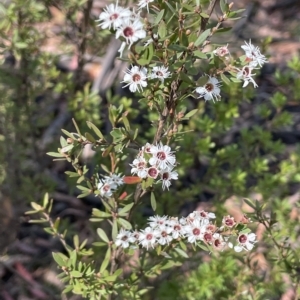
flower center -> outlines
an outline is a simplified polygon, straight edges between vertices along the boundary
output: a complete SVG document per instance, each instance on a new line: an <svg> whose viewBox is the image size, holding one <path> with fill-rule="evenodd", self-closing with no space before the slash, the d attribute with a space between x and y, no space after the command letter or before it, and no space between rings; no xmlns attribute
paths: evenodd
<svg viewBox="0 0 300 300"><path fill-rule="evenodd" d="M243 234L239 237L239 242L243 244L247 242L247 236Z"/></svg>
<svg viewBox="0 0 300 300"><path fill-rule="evenodd" d="M140 169L143 169L145 167L145 163L143 162L139 162L137 166L139 170Z"/></svg>
<svg viewBox="0 0 300 300"><path fill-rule="evenodd" d="M205 89L209 92L212 92L214 88L214 85L210 83L208 83L205 85Z"/></svg>
<svg viewBox="0 0 300 300"><path fill-rule="evenodd" d="M214 242L215 247L219 247L221 245L221 241L218 239L217 238Z"/></svg>
<svg viewBox="0 0 300 300"><path fill-rule="evenodd" d="M164 232L161 232L162 237L166 237L167 236L167 232L163 231Z"/></svg>
<svg viewBox="0 0 300 300"><path fill-rule="evenodd" d="M205 233L204 236L204 240L207 242L211 242L212 240L212 234L208 233Z"/></svg>
<svg viewBox="0 0 300 300"><path fill-rule="evenodd" d="M201 232L199 228L194 228L192 232L194 233L192 234L196 236L200 235Z"/></svg>
<svg viewBox="0 0 300 300"><path fill-rule="evenodd" d="M163 173L162 178L164 180L168 180L169 178L169 173L167 172L165 173Z"/></svg>
<svg viewBox="0 0 300 300"><path fill-rule="evenodd" d="M104 185L103 188L104 191L106 192L110 190L110 186L108 185Z"/></svg>
<svg viewBox="0 0 300 300"><path fill-rule="evenodd" d="M128 236L123 236L122 239L122 241L126 241L128 238Z"/></svg>
<svg viewBox="0 0 300 300"><path fill-rule="evenodd" d="M156 178L158 174L158 170L156 168L152 167L148 169L148 173L150 177L155 178Z"/></svg>
<svg viewBox="0 0 300 300"><path fill-rule="evenodd" d="M163 77L163 73L161 71L157 71L156 74L158 76L159 76Z"/></svg>
<svg viewBox="0 0 300 300"><path fill-rule="evenodd" d="M157 158L161 160L165 160L166 158L166 154L163 152L158 152L157 154Z"/></svg>
<svg viewBox="0 0 300 300"><path fill-rule="evenodd" d="M141 80L141 76L138 74L134 74L132 77L133 81L136 82Z"/></svg>
<svg viewBox="0 0 300 300"><path fill-rule="evenodd" d="M153 235L154 234L147 234L146 236L146 240L150 241L151 239L152 241Z"/></svg>
<svg viewBox="0 0 300 300"><path fill-rule="evenodd" d="M250 71L249 67L244 67L243 71L243 75L245 76L249 76L251 73L251 69Z"/></svg>
<svg viewBox="0 0 300 300"><path fill-rule="evenodd" d="M176 231L180 231L181 230L181 226L177 225L175 225L173 229Z"/></svg>
<svg viewBox="0 0 300 300"><path fill-rule="evenodd" d="M208 217L207 216L207 213L203 211L201 213L200 211L200 216L204 218Z"/></svg>
<svg viewBox="0 0 300 300"><path fill-rule="evenodd" d="M134 31L132 27L126 27L123 31L123 33L125 37L129 37L134 35Z"/></svg>
<svg viewBox="0 0 300 300"><path fill-rule="evenodd" d="M115 13L110 16L110 20L114 20L118 19L119 15L120 14Z"/></svg>
<svg viewBox="0 0 300 300"><path fill-rule="evenodd" d="M235 224L234 223L233 220L228 218L228 219L225 220L225 222L226 226L231 227Z"/></svg>

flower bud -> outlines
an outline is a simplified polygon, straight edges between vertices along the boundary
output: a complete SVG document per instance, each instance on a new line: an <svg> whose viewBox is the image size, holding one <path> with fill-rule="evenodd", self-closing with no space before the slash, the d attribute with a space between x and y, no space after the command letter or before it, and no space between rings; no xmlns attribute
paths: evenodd
<svg viewBox="0 0 300 300"><path fill-rule="evenodd" d="M71 138L67 138L67 143L69 144L71 144L75 141Z"/></svg>
<svg viewBox="0 0 300 300"><path fill-rule="evenodd" d="M187 29L185 33L187 36L191 34L191 30L189 29Z"/></svg>

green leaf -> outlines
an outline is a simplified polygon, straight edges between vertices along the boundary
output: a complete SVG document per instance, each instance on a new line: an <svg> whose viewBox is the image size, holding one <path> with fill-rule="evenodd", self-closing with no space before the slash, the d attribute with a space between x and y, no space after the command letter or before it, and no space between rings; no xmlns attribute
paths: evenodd
<svg viewBox="0 0 300 300"><path fill-rule="evenodd" d="M256 209L256 205L249 199L245 198L242 199L244 200L246 204L248 204L251 208Z"/></svg>
<svg viewBox="0 0 300 300"><path fill-rule="evenodd" d="M126 220L122 218L118 218L117 220L118 222L121 226L122 227L128 230L131 230L132 228L132 227L131 223Z"/></svg>
<svg viewBox="0 0 300 300"><path fill-rule="evenodd" d="M31 202L31 204L32 208L36 210L36 211L40 211L43 210L43 207L40 205L34 202Z"/></svg>
<svg viewBox="0 0 300 300"><path fill-rule="evenodd" d="M166 37L167 32L166 25L164 21L161 21L158 28L158 33L160 38L163 39Z"/></svg>
<svg viewBox="0 0 300 300"><path fill-rule="evenodd" d="M109 243L109 240L106 234L103 229L99 228L97 229L97 233L99 236L104 242Z"/></svg>
<svg viewBox="0 0 300 300"><path fill-rule="evenodd" d="M94 143L96 143L96 140L95 139L90 133L86 132L85 135L86 139L91 142Z"/></svg>
<svg viewBox="0 0 300 300"><path fill-rule="evenodd" d="M198 109L193 109L195 110L192 110L183 117L189 119L190 118L198 112Z"/></svg>
<svg viewBox="0 0 300 300"><path fill-rule="evenodd" d="M78 126L74 118L72 118L72 121L75 127L77 132L79 135L80 137L81 135L81 134Z"/></svg>
<svg viewBox="0 0 300 300"><path fill-rule="evenodd" d="M113 220L112 232L112 236L113 240L115 240L118 233L118 227L116 219Z"/></svg>
<svg viewBox="0 0 300 300"><path fill-rule="evenodd" d="M222 81L223 81L228 85L232 84L231 83L229 79L222 73L221 72L221 77Z"/></svg>
<svg viewBox="0 0 300 300"><path fill-rule="evenodd" d="M127 214L131 209L134 205L134 203L131 203L127 205L121 209L118 213L118 215L123 216L127 215Z"/></svg>
<svg viewBox="0 0 300 300"><path fill-rule="evenodd" d="M156 17L153 25L155 26L160 22L163 17L165 10L164 9L160 11Z"/></svg>
<svg viewBox="0 0 300 300"><path fill-rule="evenodd" d="M100 270L99 272L102 273L105 271L110 261L111 255L111 250L112 249L108 248L104 259L101 265Z"/></svg>
<svg viewBox="0 0 300 300"><path fill-rule="evenodd" d="M92 215L96 217L105 218L111 217L111 214L109 213L104 212L99 210L99 209L94 208L92 211Z"/></svg>
<svg viewBox="0 0 300 300"><path fill-rule="evenodd" d="M154 211L156 211L157 205L155 196L154 192L151 192L151 198L150 196L151 200L151 206Z"/></svg>
<svg viewBox="0 0 300 300"><path fill-rule="evenodd" d="M208 29L204 31L198 38L195 42L195 46L199 46L200 45L206 40L209 35L210 35L211 29Z"/></svg>
<svg viewBox="0 0 300 300"><path fill-rule="evenodd" d="M130 125L128 120L126 116L124 114L122 117L122 120L127 131L129 132L130 130Z"/></svg>
<svg viewBox="0 0 300 300"><path fill-rule="evenodd" d="M64 155L60 153L52 152L47 152L46 154L53 157L64 157Z"/></svg>
<svg viewBox="0 0 300 300"><path fill-rule="evenodd" d="M66 266L66 262L68 261L68 258L64 255L61 253L54 253L53 251L52 255L54 259L59 266Z"/></svg>
<svg viewBox="0 0 300 300"><path fill-rule="evenodd" d="M104 140L104 137L100 130L92 123L88 121L87 122L88 127L94 131L94 132L99 138Z"/></svg>
<svg viewBox="0 0 300 300"><path fill-rule="evenodd" d="M74 270L70 272L70 275L75 278L79 278L82 277L83 274L81 272Z"/></svg>
<svg viewBox="0 0 300 300"><path fill-rule="evenodd" d="M175 251L181 256L185 258L188 258L188 256L186 252L181 249L177 248L174 248Z"/></svg>
<svg viewBox="0 0 300 300"><path fill-rule="evenodd" d="M196 50L193 52L194 56L195 56L202 59L207 59L207 54L202 52L203 51L197 50Z"/></svg>

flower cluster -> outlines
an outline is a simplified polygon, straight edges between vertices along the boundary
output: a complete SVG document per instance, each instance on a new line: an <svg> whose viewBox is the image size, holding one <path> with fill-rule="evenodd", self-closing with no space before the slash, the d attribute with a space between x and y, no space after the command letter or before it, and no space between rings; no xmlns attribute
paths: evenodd
<svg viewBox="0 0 300 300"><path fill-rule="evenodd" d="M122 82L128 83L122 88L129 86L130 91L133 92L139 91L144 89L142 88L147 86L147 80L148 78L153 79L158 79L163 83L165 78L166 79L170 76L170 72L168 72L168 68L163 66L154 66L150 75L147 75L148 70L144 67L140 68L136 66L132 66L131 69L127 69L125 73L124 79Z"/></svg>
<svg viewBox="0 0 300 300"><path fill-rule="evenodd" d="M139 14L127 8L120 7L117 2L117 4L109 4L100 15L99 18L100 23L99 26L104 29L108 28L109 30L112 27L115 32L117 39L122 38L123 42L119 50L121 57L123 52L126 45L129 45L129 48L137 41L146 37L146 32L144 29L144 25L141 18Z"/></svg>
<svg viewBox="0 0 300 300"><path fill-rule="evenodd" d="M237 72L236 74L236 78L244 81L243 87L246 87L251 82L256 89L257 85L253 78L254 75L253 70L263 66L263 64L267 62L267 60L265 56L261 54L259 47L255 47L249 40L249 43L245 42L245 45L240 46L245 52L246 59L245 60L248 64L241 68L235 68ZM204 86L198 87L194 90L199 94L199 98L203 97L206 101L211 100L214 102L220 100L220 88L221 84L218 79L214 77L208 76L208 79ZM227 60L230 53L228 49L228 45L219 47L213 51L214 56L223 57Z"/></svg>
<svg viewBox="0 0 300 300"><path fill-rule="evenodd" d="M258 86L252 77L256 74L253 74L253 70L263 66L263 64L267 62L267 60L265 56L261 54L259 47L252 45L250 39L249 43L245 42L245 44L240 47L245 51L246 61L248 64L244 66L243 67L242 69L238 69L237 78L238 79L240 79L244 81L243 87L245 87L251 82L255 88L258 87Z"/></svg>
<svg viewBox="0 0 300 300"><path fill-rule="evenodd" d="M150 178L156 179L159 177L161 178L157 181L162 181L162 185L163 191L166 187L168 190L171 184L171 180L178 180L178 173L173 170L176 165L176 158L173 152L170 147L161 143L154 145L147 143L140 151L137 157L130 166L132 166L131 173L134 174L143 179Z"/></svg>
<svg viewBox="0 0 300 300"><path fill-rule="evenodd" d="M116 238L115 243L117 247L127 248L131 246L136 247L138 244L147 249L154 248L160 245L164 246L180 240L184 240L188 243L196 244L200 242L208 245L211 249L224 250L226 246L233 248L237 252L244 250L251 250L256 242L256 234L244 231L238 231L236 226L237 224L232 217L228 216L224 217L222 223L222 227L217 227L211 220L216 218L214 213L210 213L203 211L194 211L187 216L179 219L177 218L165 216L153 216L148 219L148 227L139 231L132 231L121 229Z"/></svg>
<svg viewBox="0 0 300 300"><path fill-rule="evenodd" d="M97 187L99 191L101 196L106 197L111 197L113 193L114 192L115 192L118 187L124 184L123 178L124 177L119 174L112 174L109 176L104 176L102 180L101 178L98 183Z"/></svg>

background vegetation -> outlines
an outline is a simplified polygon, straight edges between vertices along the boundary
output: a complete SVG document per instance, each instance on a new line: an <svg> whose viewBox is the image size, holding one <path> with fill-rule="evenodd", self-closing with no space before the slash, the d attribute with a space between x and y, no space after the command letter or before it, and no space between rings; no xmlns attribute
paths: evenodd
<svg viewBox="0 0 300 300"><path fill-rule="evenodd" d="M260 241L253 252L243 256L226 251L216 255L199 252L180 266L149 278L144 284L154 286L150 293L143 295L145 299L300 299L299 276L299 183L300 179L299 116L300 86L299 33L296 29L299 24L299 16L295 13L299 5L296 0L283 9L280 1L270 1L268 6L250 1L235 3L246 10L247 17L239 20L228 36L213 42L234 45L238 54L244 39L252 38L253 43L261 44L270 57L270 63L262 69L258 82L259 89L241 89L237 83L222 87L222 101L215 104L201 100L188 99L182 109L188 111L198 108L198 112L183 124L182 130L188 132L179 138L180 149L177 154L179 178L168 192L161 194L158 200L157 214L184 215L195 209L211 210L220 215L231 214L238 219L246 212L256 222L252 225ZM115 60L119 45L104 30L99 30L95 21L106 3L99 1L51 1L17 0L0 4L0 49L1 53L0 80L0 295L3 299L82 299L71 294L61 295L63 284L56 278L59 271L51 256L52 251L64 251L58 239L52 239L39 224L29 224L24 212L29 209L29 202L39 202L47 191L54 200L52 215L61 219L61 229L69 228L66 242L73 245L72 235L78 234L80 242L87 238L89 246L98 239L95 230L96 226L89 219L93 208L100 208L99 200L91 195L78 199L80 192L75 186L76 180L68 177L65 172L74 170L68 162L55 162L45 153L57 150L62 128L75 133L72 116L83 132L89 130L85 121L92 121L107 136L111 129L107 105L115 105L115 115L125 112L133 129L138 128L140 144L153 139L154 130L151 124L158 117L150 111L146 103L140 102L119 85L127 62ZM86 147L80 159L91 169L110 164L106 158ZM136 225L145 225L145 218L153 214L149 198L136 214ZM128 160L118 166L124 174L129 174ZM256 206L251 207L242 198L257 200ZM100 248L98 255L100 263L102 254ZM202 66L205 71L210 66Z"/></svg>

